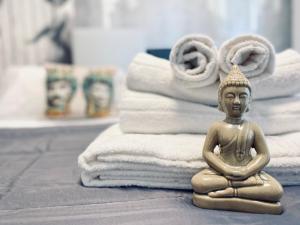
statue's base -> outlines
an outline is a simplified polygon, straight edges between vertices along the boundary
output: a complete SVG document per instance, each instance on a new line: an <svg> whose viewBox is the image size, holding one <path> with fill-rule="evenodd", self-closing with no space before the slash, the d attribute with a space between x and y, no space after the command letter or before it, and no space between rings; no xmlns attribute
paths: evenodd
<svg viewBox="0 0 300 225"><path fill-rule="evenodd" d="M207 195L203 195L195 193L193 195L193 204L197 206L197 207L209 209L217 209L235 211L254 213L267 214L280 214L283 212L283 208L280 202L275 203L259 201L239 198L214 198L210 197Z"/></svg>

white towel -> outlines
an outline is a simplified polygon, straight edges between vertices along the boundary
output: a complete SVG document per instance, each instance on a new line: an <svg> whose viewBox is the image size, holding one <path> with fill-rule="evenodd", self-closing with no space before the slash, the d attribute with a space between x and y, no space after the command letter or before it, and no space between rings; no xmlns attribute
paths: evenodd
<svg viewBox="0 0 300 225"><path fill-rule="evenodd" d="M154 93L192 102L196 102L204 104L217 105L217 93L219 82L215 83L209 86L198 88L186 88L179 85L174 81L172 70L169 61L146 54L140 52L133 60L129 67L127 79L127 85L129 89L137 91ZM296 52L292 50L287 50L277 55L277 65L275 69L275 73L271 76L258 79L254 82L252 82L253 92L253 99L259 99L281 97L295 94L300 91L300 55Z"/></svg>
<svg viewBox="0 0 300 225"><path fill-rule="evenodd" d="M212 85L200 88L190 89L178 84L174 79L172 70L170 64L168 60L158 58L144 53L139 53L133 60L129 66L128 70L127 81L128 88L134 90L138 91L156 93L184 100L195 102L200 102L204 104L212 104L216 105L218 83Z"/></svg>
<svg viewBox="0 0 300 225"><path fill-rule="evenodd" d="M254 80L250 80L252 85L253 89L254 98L258 98L260 99L280 97L292 95L300 92L300 54L292 49L288 49L276 55L276 64L275 71L273 75L268 77L263 77L260 79Z"/></svg>
<svg viewBox="0 0 300 225"><path fill-rule="evenodd" d="M225 78L231 69L234 64L238 65L240 69L250 81L253 80L260 80L265 77L271 76L273 74L275 66L275 53L274 49L272 45L269 41L262 37L257 35L243 35L228 40L223 43L219 50L220 76L221 80Z"/></svg>
<svg viewBox="0 0 300 225"><path fill-rule="evenodd" d="M202 159L202 150L205 136L201 135L190 135L186 134L172 135L159 135L123 134L118 125L114 125L97 137L79 157L78 162L79 166L82 170L81 178L84 186L110 187L117 186L130 186L134 185L148 187L166 188L187 189L191 189L190 178L207 164ZM267 141L271 154L271 160L266 170L277 178L283 185L296 184L300 184L300 133L293 133L280 136L273 136L267 137Z"/></svg>
<svg viewBox="0 0 300 225"><path fill-rule="evenodd" d="M130 133L152 133L156 134L169 133L206 133L209 126L216 120L224 120L225 114L221 112L215 107L197 103L193 103L163 96L147 93L137 92L125 90L121 101L120 110L120 123L122 131ZM295 131L300 131L300 96L295 96L291 97L263 100L257 100L251 103L250 110L246 115L246 119L259 123L266 134L271 135Z"/></svg>
<svg viewBox="0 0 300 225"><path fill-rule="evenodd" d="M201 35L196 34L192 34L183 37L175 43L171 50L170 57L171 66L173 70L174 74L174 78L178 85L188 88L197 88L201 87L208 86L215 83L219 79L218 70L217 53L217 49L213 41L209 37Z"/></svg>

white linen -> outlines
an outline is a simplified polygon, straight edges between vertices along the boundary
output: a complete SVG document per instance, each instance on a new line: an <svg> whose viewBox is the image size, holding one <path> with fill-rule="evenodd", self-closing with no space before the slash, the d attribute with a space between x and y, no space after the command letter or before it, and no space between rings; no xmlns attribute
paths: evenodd
<svg viewBox="0 0 300 225"><path fill-rule="evenodd" d="M178 40L172 48L170 54L170 60L174 78L178 85L188 88L197 88L201 87L208 86L215 83L219 78L218 72L217 49L212 39L209 38L209 37L197 34L191 34L185 36Z"/></svg>
<svg viewBox="0 0 300 225"><path fill-rule="evenodd" d="M202 160L202 151L205 135L180 134L176 135L130 134L123 134L120 129L117 123L97 137L78 158L78 164L82 171L81 177L82 181L85 186L109 187L118 186L130 186L134 185L148 187L166 188L187 189L191 189L190 178L207 164ZM266 169L270 173L276 177L283 185L294 184L300 184L300 133L292 133L279 136L267 136L267 142L271 155L271 160Z"/></svg>
<svg viewBox="0 0 300 225"><path fill-rule="evenodd" d="M219 83L217 82L209 86L198 88L188 88L178 85L174 80L172 70L169 61L152 56L148 54L140 53L133 60L129 67L127 78L127 85L129 89L136 91L154 93L171 97L177 99L211 105L217 105L217 92ZM291 50L287 50L277 55L277 65L274 73L272 76L264 77L259 77L256 81L251 80L253 92L253 99L260 99L280 97L292 95L300 92L300 55L295 51Z"/></svg>
<svg viewBox="0 0 300 225"><path fill-rule="evenodd" d="M147 93L130 91L125 89L120 107L120 125L123 132L134 133L151 133L156 134L169 133L206 133L209 126L216 120L224 120L225 114L219 111L217 107L183 101L163 96ZM300 131L300 95L291 97L263 100L257 100L252 102L250 111L246 114L246 118L259 124L267 135L272 135L295 131Z"/></svg>
<svg viewBox="0 0 300 225"><path fill-rule="evenodd" d="M160 94L180 99L194 102L198 102L206 104L217 104L217 92L218 84L216 83L212 85L204 87L190 89L178 84L174 79L173 73L170 64L168 60L158 58L148 54L143 53L139 53L133 60L129 66L128 71L127 80L127 84L128 88L134 90L143 92L147 92Z"/></svg>
<svg viewBox="0 0 300 225"><path fill-rule="evenodd" d="M275 67L275 51L272 45L269 41L262 37L257 35L242 35L228 40L223 43L219 50L219 54L220 76L221 80L225 78L231 69L234 64L239 66L240 69L250 81L253 80L259 80L265 77L271 76L273 74Z"/></svg>
<svg viewBox="0 0 300 225"><path fill-rule="evenodd" d="M275 71L273 75L268 77L262 77L258 79L254 80L250 80L251 84L253 88L253 92L254 98L258 98L260 99L280 97L286 96L293 95L300 92L300 54L292 49L288 49L276 55L276 64Z"/></svg>

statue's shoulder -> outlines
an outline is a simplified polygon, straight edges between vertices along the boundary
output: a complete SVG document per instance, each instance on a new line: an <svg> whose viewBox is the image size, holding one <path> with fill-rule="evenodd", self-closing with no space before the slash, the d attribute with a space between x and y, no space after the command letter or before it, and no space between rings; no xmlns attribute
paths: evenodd
<svg viewBox="0 0 300 225"><path fill-rule="evenodd" d="M254 133L263 133L262 128L255 122L251 121L247 121L247 122L249 125L252 131L254 131Z"/></svg>
<svg viewBox="0 0 300 225"><path fill-rule="evenodd" d="M216 132L221 129L224 125L224 122L222 121L216 121L212 123L209 129L210 132Z"/></svg>

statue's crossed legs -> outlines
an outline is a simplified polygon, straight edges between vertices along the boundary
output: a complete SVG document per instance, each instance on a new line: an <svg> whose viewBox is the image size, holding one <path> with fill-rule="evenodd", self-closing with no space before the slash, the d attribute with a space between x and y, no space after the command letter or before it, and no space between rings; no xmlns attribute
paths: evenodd
<svg viewBox="0 0 300 225"><path fill-rule="evenodd" d="M205 208L212 208L227 209L250 212L271 213L277 214L282 212L282 208L279 201L283 193L282 187L277 180L265 172L261 172L244 180L240 181L229 180L211 168L206 168L195 175L192 179L192 185L195 193L193 198L195 205ZM233 205L233 207L228 207L225 205ZM260 211L256 210L261 207Z"/></svg>

